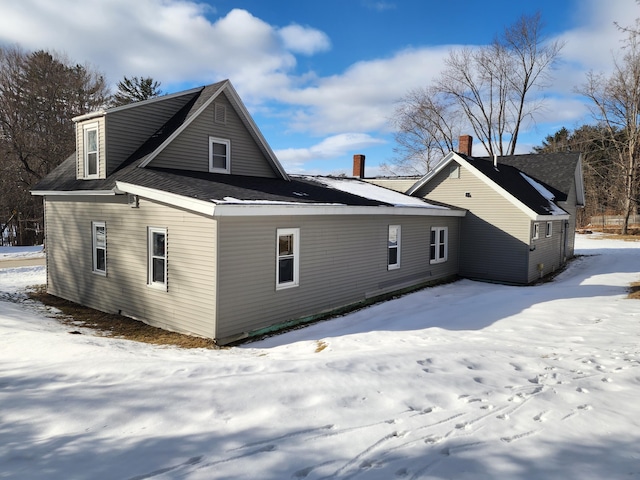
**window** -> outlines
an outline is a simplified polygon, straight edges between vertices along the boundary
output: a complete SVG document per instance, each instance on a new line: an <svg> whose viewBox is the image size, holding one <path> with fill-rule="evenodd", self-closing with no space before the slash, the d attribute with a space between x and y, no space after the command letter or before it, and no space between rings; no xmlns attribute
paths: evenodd
<svg viewBox="0 0 640 480"><path fill-rule="evenodd" d="M551 237L552 235L552 222L547 222L546 227L546 237Z"/></svg>
<svg viewBox="0 0 640 480"><path fill-rule="evenodd" d="M213 137L209 137L209 172L226 173L230 173L230 141Z"/></svg>
<svg viewBox="0 0 640 480"><path fill-rule="evenodd" d="M388 270L396 269L400 267L400 225L390 225L388 231Z"/></svg>
<svg viewBox="0 0 640 480"><path fill-rule="evenodd" d="M106 226L104 222L92 222L92 271L99 274L106 275Z"/></svg>
<svg viewBox="0 0 640 480"><path fill-rule="evenodd" d="M448 227L431 227L430 248L430 263L432 264L446 262L448 257Z"/></svg>
<svg viewBox="0 0 640 480"><path fill-rule="evenodd" d="M533 228L532 239L534 240L539 238L539 223L535 223L533 224Z"/></svg>
<svg viewBox="0 0 640 480"><path fill-rule="evenodd" d="M154 287L166 289L167 285L167 244L166 240L167 234L166 229L160 228L148 227L148 284Z"/></svg>
<svg viewBox="0 0 640 480"><path fill-rule="evenodd" d="M97 178L99 175L99 162L98 139L98 124L96 123L83 126L84 176L86 178Z"/></svg>
<svg viewBox="0 0 640 480"><path fill-rule="evenodd" d="M457 179L460 178L460 167L458 164L454 163L450 166L449 174L449 178L453 178Z"/></svg>
<svg viewBox="0 0 640 480"><path fill-rule="evenodd" d="M299 285L299 228L292 229L277 229L276 275L276 289L282 289L291 287L295 287Z"/></svg>

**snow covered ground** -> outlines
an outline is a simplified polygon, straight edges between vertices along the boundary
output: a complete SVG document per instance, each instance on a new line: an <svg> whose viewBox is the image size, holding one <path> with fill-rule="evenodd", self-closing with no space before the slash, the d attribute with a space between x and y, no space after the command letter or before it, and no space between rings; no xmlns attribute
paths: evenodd
<svg viewBox="0 0 640 480"><path fill-rule="evenodd" d="M533 287L512 287L465 281L432 288L300 330L229 350L183 350L69 333L70 329L43 315L43 307L23 299L24 287L44 281L44 266L0 270L0 478L39 479L384 479L640 479L640 301L625 299L627 284L640 280L640 244L580 236L577 241L580 257L553 282Z"/></svg>

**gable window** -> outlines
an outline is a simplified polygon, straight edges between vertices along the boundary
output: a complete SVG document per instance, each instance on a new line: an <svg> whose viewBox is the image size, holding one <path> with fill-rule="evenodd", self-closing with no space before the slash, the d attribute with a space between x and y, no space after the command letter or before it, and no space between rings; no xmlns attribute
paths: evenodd
<svg viewBox="0 0 640 480"><path fill-rule="evenodd" d="M222 139L213 137L209 137L209 171L219 173L230 173L230 141L226 139Z"/></svg>
<svg viewBox="0 0 640 480"><path fill-rule="evenodd" d="M546 237L551 237L552 235L552 222L547 222L546 227Z"/></svg>
<svg viewBox="0 0 640 480"><path fill-rule="evenodd" d="M97 178L99 175L99 162L98 139L98 124L96 123L83 126L83 140L84 162L84 178Z"/></svg>
<svg viewBox="0 0 640 480"><path fill-rule="evenodd" d="M106 275L106 226L104 222L92 222L92 271L99 274Z"/></svg>
<svg viewBox="0 0 640 480"><path fill-rule="evenodd" d="M396 269L400 267L400 225L390 225L388 231L388 270Z"/></svg>
<svg viewBox="0 0 640 480"><path fill-rule="evenodd" d="M167 285L167 241L166 243L167 232L165 228L148 227L148 285L158 288L166 289Z"/></svg>
<svg viewBox="0 0 640 480"><path fill-rule="evenodd" d="M448 227L432 227L430 239L430 263L432 264L446 262L448 257Z"/></svg>
<svg viewBox="0 0 640 480"><path fill-rule="evenodd" d="M535 223L533 224L533 228L532 239L534 240L539 238L539 223Z"/></svg>
<svg viewBox="0 0 640 480"><path fill-rule="evenodd" d="M282 289L291 287L295 287L299 285L299 228L291 229L277 229L276 275L276 289Z"/></svg>
<svg viewBox="0 0 640 480"><path fill-rule="evenodd" d="M449 178L453 178L456 179L460 178L460 167L459 165L454 163L455 164L450 165L449 172Z"/></svg>

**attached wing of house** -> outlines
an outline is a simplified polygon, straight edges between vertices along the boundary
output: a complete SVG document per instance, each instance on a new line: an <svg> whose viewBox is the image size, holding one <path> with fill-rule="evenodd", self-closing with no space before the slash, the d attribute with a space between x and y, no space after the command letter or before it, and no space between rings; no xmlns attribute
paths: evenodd
<svg viewBox="0 0 640 480"><path fill-rule="evenodd" d="M44 197L49 293L107 312L120 313L163 328L205 336L223 343L301 322L393 292L457 275L459 224L465 212L348 178L293 176L287 175L229 81L76 117L76 152L37 185L33 193Z"/></svg>
<svg viewBox="0 0 640 480"><path fill-rule="evenodd" d="M436 168L413 185L407 194L463 208L469 212L462 223L461 262L460 274L468 277L509 283L528 284L560 268L573 253L576 207L583 203L582 179L579 153L540 156L530 155L494 158L478 158L451 151Z"/></svg>

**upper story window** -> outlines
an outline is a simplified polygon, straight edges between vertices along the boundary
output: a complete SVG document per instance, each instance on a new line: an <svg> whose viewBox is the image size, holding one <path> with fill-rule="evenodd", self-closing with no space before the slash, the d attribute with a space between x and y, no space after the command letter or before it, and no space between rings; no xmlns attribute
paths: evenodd
<svg viewBox="0 0 640 480"><path fill-rule="evenodd" d="M552 235L552 222L547 222L546 227L546 237L551 237Z"/></svg>
<svg viewBox="0 0 640 480"><path fill-rule="evenodd" d="M396 269L400 267L400 225L390 225L388 231L388 270Z"/></svg>
<svg viewBox="0 0 640 480"><path fill-rule="evenodd" d="M295 287L299 285L299 228L293 228L291 229L277 229L277 236L276 269L276 289L282 289L291 287Z"/></svg>
<svg viewBox="0 0 640 480"><path fill-rule="evenodd" d="M230 141L227 139L222 139L213 137L209 137L209 171L219 173L230 173Z"/></svg>
<svg viewBox="0 0 640 480"><path fill-rule="evenodd" d="M448 257L448 227L432 227L431 231L430 248L430 264L446 262Z"/></svg>
<svg viewBox="0 0 640 480"><path fill-rule="evenodd" d="M84 163L84 178L99 178L99 160L98 123L93 123L83 126L83 141Z"/></svg>
<svg viewBox="0 0 640 480"><path fill-rule="evenodd" d="M92 222L92 271L99 274L106 275L106 227L105 222Z"/></svg>
<svg viewBox="0 0 640 480"><path fill-rule="evenodd" d="M540 229L539 223L534 223L533 225L532 240L539 239Z"/></svg>

